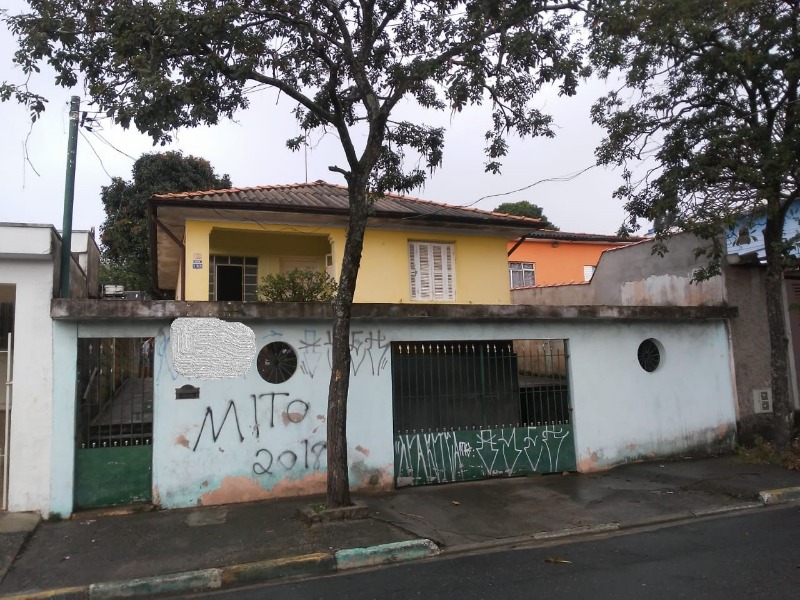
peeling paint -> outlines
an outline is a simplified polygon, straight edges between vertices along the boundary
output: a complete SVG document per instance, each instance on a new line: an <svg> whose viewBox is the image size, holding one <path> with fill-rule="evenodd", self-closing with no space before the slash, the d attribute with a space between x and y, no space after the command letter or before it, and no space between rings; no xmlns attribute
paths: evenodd
<svg viewBox="0 0 800 600"><path fill-rule="evenodd" d="M597 471L603 469L603 467L598 466L599 459L598 452L587 450L585 458L580 458L577 462L577 471L580 473L585 473Z"/></svg>
<svg viewBox="0 0 800 600"><path fill-rule="evenodd" d="M270 496L269 492L261 488L256 481L248 477L242 476L230 476L224 478L217 489L207 492L201 495L198 501L198 505L203 506L254 501L268 498Z"/></svg>
<svg viewBox="0 0 800 600"><path fill-rule="evenodd" d="M188 450L189 446L189 441L187 437L183 434L181 434L176 437L175 442L176 445L185 446Z"/></svg>
<svg viewBox="0 0 800 600"><path fill-rule="evenodd" d="M284 425L288 425L291 423L299 423L305 418L305 414L297 412L284 412L280 414Z"/></svg>
<svg viewBox="0 0 800 600"><path fill-rule="evenodd" d="M321 421L325 421L326 416L319 414L317 415L316 416L317 420Z"/></svg>
<svg viewBox="0 0 800 600"><path fill-rule="evenodd" d="M360 445L356 445L355 449L362 454L368 458L370 454L370 450Z"/></svg>

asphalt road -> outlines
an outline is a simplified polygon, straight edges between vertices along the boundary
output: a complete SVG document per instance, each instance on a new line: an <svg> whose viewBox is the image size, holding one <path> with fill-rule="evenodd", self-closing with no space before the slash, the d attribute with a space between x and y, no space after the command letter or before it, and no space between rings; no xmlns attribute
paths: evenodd
<svg viewBox="0 0 800 600"><path fill-rule="evenodd" d="M214 600L344 598L360 599L415 598L557 598L597 600L627 598L667 599L686 598L732 599L745 598L800 599L800 507L795 505L787 508L761 510L729 517L712 519L650 531L538 548L497 551L484 554L437 558L395 566L286 583L277 583L195 596Z"/></svg>

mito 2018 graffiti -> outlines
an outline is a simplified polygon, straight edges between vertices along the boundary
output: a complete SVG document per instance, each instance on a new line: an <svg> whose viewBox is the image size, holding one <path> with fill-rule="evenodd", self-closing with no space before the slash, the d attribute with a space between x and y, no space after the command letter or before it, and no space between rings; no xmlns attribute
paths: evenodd
<svg viewBox="0 0 800 600"><path fill-rule="evenodd" d="M535 472L544 473L568 471L576 469L576 463L571 424L546 426L437 432L396 435L394 439L395 469L396 481L398 486L483 479L492 477L524 475Z"/></svg>
<svg viewBox="0 0 800 600"><path fill-rule="evenodd" d="M244 421L251 438L261 439L263 429L269 430L281 425L286 427L304 422L309 412L310 404L302 399L291 399L286 392L270 392L261 394L251 394L245 405L251 404L250 410L244 410L241 417ZM255 461L251 469L257 475L270 475L302 468L318 470L323 467L322 463L327 445L324 440L306 439L298 439L292 448L271 449L262 447L255 452ZM205 413L192 449L196 453L202 439L210 437L213 444L217 442L227 422L231 431L235 428L239 443L245 442L239 408L234 400L229 400L218 426L215 424L214 411L210 406L206 407Z"/></svg>

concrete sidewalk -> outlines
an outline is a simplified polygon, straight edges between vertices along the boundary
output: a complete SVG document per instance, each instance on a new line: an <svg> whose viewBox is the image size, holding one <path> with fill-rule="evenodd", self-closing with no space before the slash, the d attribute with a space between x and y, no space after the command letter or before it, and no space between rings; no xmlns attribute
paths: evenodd
<svg viewBox="0 0 800 600"><path fill-rule="evenodd" d="M800 474L773 466L744 464L736 456L708 459L632 464L601 473L538 476L402 489L387 495L360 498L369 507L369 519L306 525L297 518L297 509L321 499L304 497L238 505L115 515L81 513L66 521L40 523L35 516L14 513L0 517L0 574L7 570L0 586L0 594L11 595L29 592L33 598L51 597L56 590L64 597L101 598L210 590L296 574L311 574L483 548L529 544L538 540L603 532L753 508L767 504L800 499Z"/></svg>

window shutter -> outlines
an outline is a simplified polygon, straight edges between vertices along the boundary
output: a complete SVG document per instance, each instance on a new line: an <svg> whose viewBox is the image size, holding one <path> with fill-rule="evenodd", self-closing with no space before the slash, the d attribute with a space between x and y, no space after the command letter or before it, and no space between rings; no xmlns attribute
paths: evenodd
<svg viewBox="0 0 800 600"><path fill-rule="evenodd" d="M409 261L411 288L411 299L421 301L438 301L455 300L454 250L452 244L409 242Z"/></svg>

